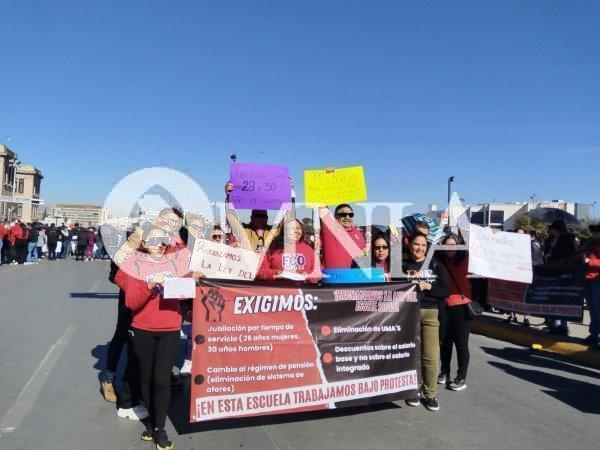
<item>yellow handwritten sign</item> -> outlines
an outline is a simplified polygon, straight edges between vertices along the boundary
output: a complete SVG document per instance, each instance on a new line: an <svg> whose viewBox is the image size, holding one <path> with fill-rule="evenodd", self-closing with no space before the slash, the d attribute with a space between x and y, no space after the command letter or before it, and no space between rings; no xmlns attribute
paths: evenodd
<svg viewBox="0 0 600 450"><path fill-rule="evenodd" d="M305 202L308 206L317 206L336 205L342 203L349 203L366 201L367 197L363 166L353 166L355 167L337 168L332 173L327 173L324 169L316 170L308 170L304 172Z"/></svg>

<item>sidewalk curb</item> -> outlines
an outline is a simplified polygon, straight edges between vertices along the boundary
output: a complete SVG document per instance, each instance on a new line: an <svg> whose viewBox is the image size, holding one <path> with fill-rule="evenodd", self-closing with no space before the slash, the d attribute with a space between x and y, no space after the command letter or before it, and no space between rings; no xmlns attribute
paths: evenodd
<svg viewBox="0 0 600 450"><path fill-rule="evenodd" d="M471 323L471 332L489 337L495 339L509 342L529 348L534 344L538 344L542 347L541 350L562 355L567 357L577 362L600 368L600 350L593 350L582 344L569 339L550 335L543 331L521 327L505 323L497 319L484 316L480 316Z"/></svg>

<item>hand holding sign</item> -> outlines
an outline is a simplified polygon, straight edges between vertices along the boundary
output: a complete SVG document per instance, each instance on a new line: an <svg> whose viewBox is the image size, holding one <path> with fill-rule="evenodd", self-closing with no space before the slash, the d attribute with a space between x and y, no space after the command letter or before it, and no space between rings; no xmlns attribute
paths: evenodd
<svg viewBox="0 0 600 450"><path fill-rule="evenodd" d="M242 209L287 210L291 209L291 185L288 170L284 166L258 164L232 163L230 167L230 180L225 189L235 208Z"/></svg>
<svg viewBox="0 0 600 450"><path fill-rule="evenodd" d="M323 170L308 170L304 172L305 186L305 201L308 206L336 205L342 203L349 203L365 201L367 197L363 166L356 166L345 168L335 169L328 167Z"/></svg>

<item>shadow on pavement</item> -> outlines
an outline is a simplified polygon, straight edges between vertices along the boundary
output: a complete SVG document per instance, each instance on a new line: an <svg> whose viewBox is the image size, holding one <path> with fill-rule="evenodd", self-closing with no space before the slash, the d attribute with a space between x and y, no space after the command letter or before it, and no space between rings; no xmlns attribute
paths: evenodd
<svg viewBox="0 0 600 450"><path fill-rule="evenodd" d="M538 352L532 352L531 350L520 348L512 348L506 347L502 349L486 347L480 347L487 354L510 362L523 364L547 369L563 371L569 373L592 378L600 379L600 372L587 369L568 362L561 355Z"/></svg>
<svg viewBox="0 0 600 450"><path fill-rule="evenodd" d="M400 408L402 407L391 402L379 404L340 408L341 409L308 412L233 419L225 419L196 423L189 423L190 397L190 387L188 382L184 390L178 393L171 391L171 402L168 416L178 434L183 435L213 430L224 430L236 428L242 428L317 420L361 414L366 414L377 411Z"/></svg>
<svg viewBox="0 0 600 450"><path fill-rule="evenodd" d="M590 383L536 370L518 368L504 363L494 361L490 361L489 364L504 371L508 374L537 385L541 387L543 392L572 407L583 413L600 414L600 404L597 399L600 397L600 386L595 385Z"/></svg>
<svg viewBox="0 0 600 450"><path fill-rule="evenodd" d="M107 361L106 359L107 355L108 343L103 345L98 345L91 350L91 356L97 359L97 360L92 367L100 372L105 369Z"/></svg>
<svg viewBox="0 0 600 450"><path fill-rule="evenodd" d="M73 299L90 299L95 300L114 299L118 299L118 293L108 292L106 293L71 293L70 296Z"/></svg>

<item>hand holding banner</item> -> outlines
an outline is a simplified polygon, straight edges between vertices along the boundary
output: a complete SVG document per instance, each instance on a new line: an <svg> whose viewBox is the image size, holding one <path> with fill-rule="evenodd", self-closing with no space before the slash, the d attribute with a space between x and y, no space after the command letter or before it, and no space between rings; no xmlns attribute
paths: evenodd
<svg viewBox="0 0 600 450"><path fill-rule="evenodd" d="M304 172L305 196L305 203L309 206L323 206L366 201L367 197L363 166L352 167L336 169L332 172L328 172L324 170L308 170Z"/></svg>
<svg viewBox="0 0 600 450"><path fill-rule="evenodd" d="M236 209L291 210L291 189L288 169L283 166L275 165L236 163L230 163L230 182L235 186L230 195L230 200Z"/></svg>

